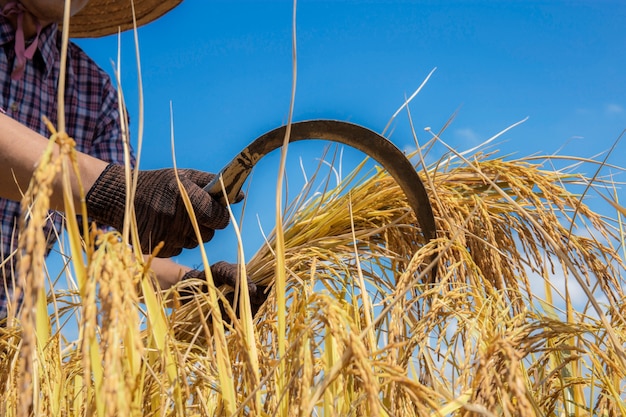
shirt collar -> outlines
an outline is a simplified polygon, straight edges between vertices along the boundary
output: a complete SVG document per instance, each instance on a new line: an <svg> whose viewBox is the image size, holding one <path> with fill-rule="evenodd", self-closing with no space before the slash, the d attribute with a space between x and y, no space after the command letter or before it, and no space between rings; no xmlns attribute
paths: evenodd
<svg viewBox="0 0 626 417"><path fill-rule="evenodd" d="M59 48L56 41L57 35L58 25L54 23L43 28L40 34L39 39L38 50L44 63L46 76L48 76L54 67L59 55ZM9 21L1 15L0 18L0 47L15 40L15 30Z"/></svg>
<svg viewBox="0 0 626 417"><path fill-rule="evenodd" d="M49 75L51 70L54 68L60 54L59 45L57 42L57 37L58 25L54 23L42 29L39 39L39 50L46 68L46 75Z"/></svg>

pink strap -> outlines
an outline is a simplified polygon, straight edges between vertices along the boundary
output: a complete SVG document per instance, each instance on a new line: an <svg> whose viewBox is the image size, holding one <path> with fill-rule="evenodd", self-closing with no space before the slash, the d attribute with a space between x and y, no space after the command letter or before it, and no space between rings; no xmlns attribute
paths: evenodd
<svg viewBox="0 0 626 417"><path fill-rule="evenodd" d="M14 80L18 80L22 78L27 60L32 59L37 49L39 36L41 32L41 24L33 15L36 25L37 33L34 39L26 49L23 27L23 22L24 14L28 12L21 3L15 0L10 0L0 12L5 17L17 16L17 25L15 35L15 42L16 64L10 78Z"/></svg>

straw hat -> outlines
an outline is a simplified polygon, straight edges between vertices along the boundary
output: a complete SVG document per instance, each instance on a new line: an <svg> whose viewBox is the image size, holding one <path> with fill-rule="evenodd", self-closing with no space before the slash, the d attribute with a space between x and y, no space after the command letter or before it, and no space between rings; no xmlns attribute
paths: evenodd
<svg viewBox="0 0 626 417"><path fill-rule="evenodd" d="M88 37L93 38L118 33L118 27L122 31L133 29L133 17L131 0L90 0L80 12L71 18L70 25L70 37L83 38ZM162 16L182 2L182 0L133 0L134 4L137 27L144 25Z"/></svg>

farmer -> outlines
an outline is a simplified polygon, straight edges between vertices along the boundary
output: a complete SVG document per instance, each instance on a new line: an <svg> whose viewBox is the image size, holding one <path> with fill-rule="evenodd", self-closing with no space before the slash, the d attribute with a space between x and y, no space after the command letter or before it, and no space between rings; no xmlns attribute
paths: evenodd
<svg viewBox="0 0 626 417"><path fill-rule="evenodd" d="M26 189L37 161L47 145L49 132L42 119L44 115L57 125L57 90L61 52L61 31L57 25L63 20L64 0L0 0L0 150L0 257L3 262L0 271L0 319L7 316L7 305L11 300L17 241L16 231L20 216L21 191ZM68 46L65 97L66 133L75 140L81 181L85 190L88 213L95 222L122 230L125 207L125 185L123 149L117 94L108 75L102 70L74 43ZM168 288L183 278L205 278L204 272L182 266L167 258L179 254L183 248L193 248L199 244L180 195L173 168L140 172L134 201L142 252L148 255L159 242L165 243L152 265L162 289ZM133 27L130 0L72 0L71 7L70 37L100 37ZM180 179L191 200L203 241L211 240L215 230L225 228L229 220L227 209L201 189L213 178L212 174L194 170L179 170ZM181 0L134 0L138 25L146 24L174 8ZM236 285L238 266L219 261L210 268L216 285ZM47 227L48 253L55 242L54 228L60 230L62 216L54 211ZM51 208L63 209L61 183L59 179L55 184L51 198ZM73 191L76 206L80 204L78 185L74 178ZM249 291L254 300L257 289L252 284Z"/></svg>

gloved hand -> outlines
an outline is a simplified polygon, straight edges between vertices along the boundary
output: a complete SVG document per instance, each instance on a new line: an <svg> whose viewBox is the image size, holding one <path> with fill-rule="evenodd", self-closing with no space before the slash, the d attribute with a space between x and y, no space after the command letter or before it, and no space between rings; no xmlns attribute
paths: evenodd
<svg viewBox="0 0 626 417"><path fill-rule="evenodd" d="M210 266L214 283L216 287L227 285L235 289L239 278L239 265L230 263L224 261L220 261ZM249 278L247 278L248 288L251 303L252 315L254 317L259 309L267 299L266 286L257 285ZM195 278L206 282L206 275L204 271L194 269L183 275L182 280ZM193 295L193 291L182 290L180 293L182 302L186 303L190 301ZM232 306L234 299L234 291L225 296ZM208 288L206 284L203 284L199 291L207 292ZM225 312L222 310L222 316L225 317ZM239 314L239 308L236 313Z"/></svg>
<svg viewBox="0 0 626 417"><path fill-rule="evenodd" d="M134 200L139 236L142 252L149 253L162 240L165 244L158 254L159 257L170 257L180 254L183 248L194 248L199 244L176 181L174 168L138 172L137 187ZM124 167L116 164L109 164L88 192L86 198L87 209L90 217L99 222L121 230L123 226L126 192ZM214 178L214 174L188 169L179 169L178 173L181 182L188 194L193 207L203 242L209 241L213 237L215 229L223 229L228 225L229 217L227 209L215 200L202 188Z"/></svg>

